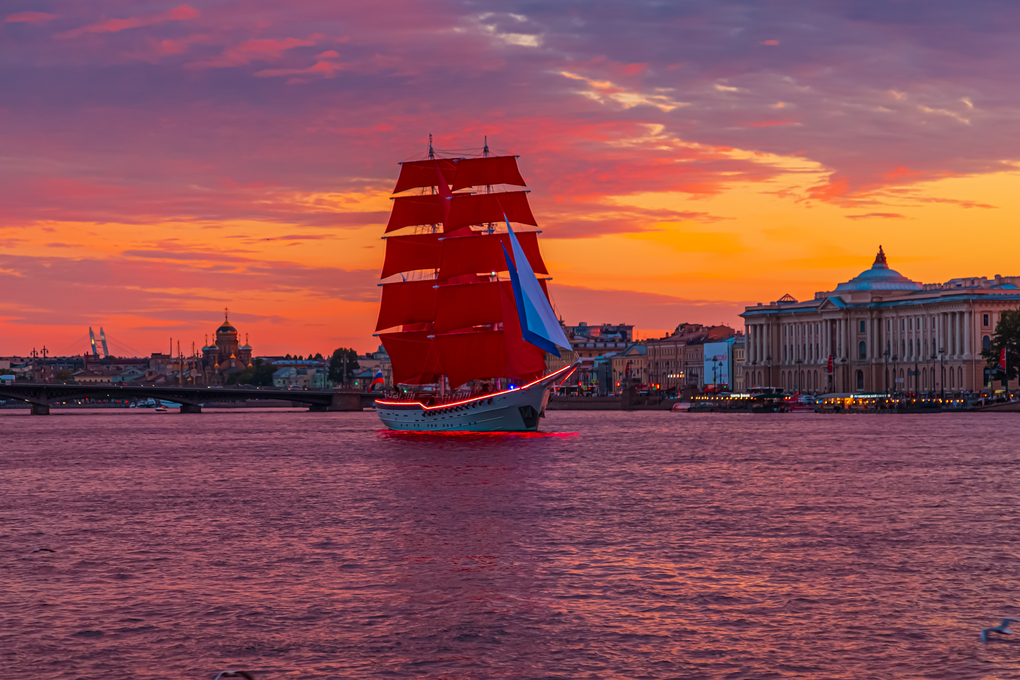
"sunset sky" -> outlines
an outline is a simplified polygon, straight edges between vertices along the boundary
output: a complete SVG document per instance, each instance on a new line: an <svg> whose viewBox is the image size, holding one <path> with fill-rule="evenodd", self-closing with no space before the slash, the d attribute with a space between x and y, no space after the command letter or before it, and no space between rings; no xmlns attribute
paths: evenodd
<svg viewBox="0 0 1020 680"><path fill-rule="evenodd" d="M218 0L185 4L139 0L7 0L0 11L0 355L23 354L46 345L51 354L83 349L89 327L104 327L114 346L147 354L167 347L169 337L200 346L230 308L230 318L259 354L327 352L340 345L373 350L383 230L400 161L424 158L430 132L439 151L478 153L485 134L496 152L519 154L550 270L554 305L568 323L629 323L646 330L668 329L683 321L738 324L743 305L824 291L869 267L881 243L893 268L915 280L933 282L960 276L1018 275L1020 199L1020 4L974 0L747 2L349 2L334 0Z"/></svg>

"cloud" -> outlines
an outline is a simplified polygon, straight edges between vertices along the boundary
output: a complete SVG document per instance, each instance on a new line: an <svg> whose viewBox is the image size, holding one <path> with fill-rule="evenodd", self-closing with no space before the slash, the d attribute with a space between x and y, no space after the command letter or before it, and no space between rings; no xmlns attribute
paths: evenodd
<svg viewBox="0 0 1020 680"><path fill-rule="evenodd" d="M854 214L846 215L846 218L852 220L881 219L902 219L906 216L897 213L877 212L870 212L872 213L860 214Z"/></svg>
<svg viewBox="0 0 1020 680"><path fill-rule="evenodd" d="M733 326L738 314L744 311L741 303L726 300L692 299L662 294L626 290L600 289L558 284L555 280L548 286L557 312L569 324L575 324L581 321L601 323L626 323L642 328L674 328L682 322L696 322L708 325L713 324L727 323ZM592 318L592 310L598 310L598 321Z"/></svg>
<svg viewBox="0 0 1020 680"><path fill-rule="evenodd" d="M96 34L117 32L129 29L156 25L173 21L183 21L193 19L200 15L199 11L187 5L182 5L173 9L157 14L125 19L110 19L99 23L87 25L73 30L58 34L57 38L74 38L91 33Z"/></svg>
<svg viewBox="0 0 1020 680"><path fill-rule="evenodd" d="M256 39L245 41L233 47L226 49L219 55L212 58L196 61L188 64L188 68L220 68L241 66L254 61L273 61L281 58L285 52L294 48L313 46L325 38L324 34L314 34L305 39L293 38L279 39Z"/></svg>
<svg viewBox="0 0 1020 680"><path fill-rule="evenodd" d="M5 23L21 23L42 24L58 17L57 15L40 12L27 11L10 15L6 18Z"/></svg>

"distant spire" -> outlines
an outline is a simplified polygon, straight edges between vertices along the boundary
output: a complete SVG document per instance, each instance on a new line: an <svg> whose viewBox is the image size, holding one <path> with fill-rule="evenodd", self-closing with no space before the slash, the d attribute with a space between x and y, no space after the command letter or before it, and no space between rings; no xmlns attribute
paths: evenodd
<svg viewBox="0 0 1020 680"><path fill-rule="evenodd" d="M225 307L225 323L228 322L228 313L229 311L227 307Z"/></svg>
<svg viewBox="0 0 1020 680"><path fill-rule="evenodd" d="M887 260L881 245L880 244L879 249L874 262L873 267L887 267Z"/></svg>

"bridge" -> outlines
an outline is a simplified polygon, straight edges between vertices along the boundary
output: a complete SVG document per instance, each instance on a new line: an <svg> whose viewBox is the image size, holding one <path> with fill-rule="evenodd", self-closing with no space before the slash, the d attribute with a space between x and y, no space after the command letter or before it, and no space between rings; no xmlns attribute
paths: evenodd
<svg viewBox="0 0 1020 680"><path fill-rule="evenodd" d="M181 413L201 413L203 405L215 403L255 400L283 400L308 405L310 411L359 411L370 406L379 395L350 390L337 391L287 390L277 388L233 387L216 388L198 387L159 387L92 384L44 384L15 383L0 385L0 399L12 399L30 403L32 415L48 415L51 406L58 403L80 399L114 399L118 400L153 399L181 404Z"/></svg>

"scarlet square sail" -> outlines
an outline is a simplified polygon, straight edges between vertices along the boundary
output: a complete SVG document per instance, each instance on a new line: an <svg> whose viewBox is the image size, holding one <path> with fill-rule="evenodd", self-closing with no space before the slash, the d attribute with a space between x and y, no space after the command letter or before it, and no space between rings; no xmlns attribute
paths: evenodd
<svg viewBox="0 0 1020 680"><path fill-rule="evenodd" d="M509 232L509 224L537 226L525 190L507 187L526 187L515 156L484 156L480 158L433 158L431 151L429 160L402 163L391 214L386 230L386 253L381 278L385 279L377 327L381 340L391 358L394 383L415 384L436 383L446 376L452 388L475 379L514 378L529 381L543 375L546 349L527 340L528 304L523 308L507 272L513 267L515 277L522 266L530 272L548 273L540 253L536 231L516 230L516 238ZM541 306L549 307L543 280L531 292L541 296ZM504 254L513 251L514 260Z"/></svg>

